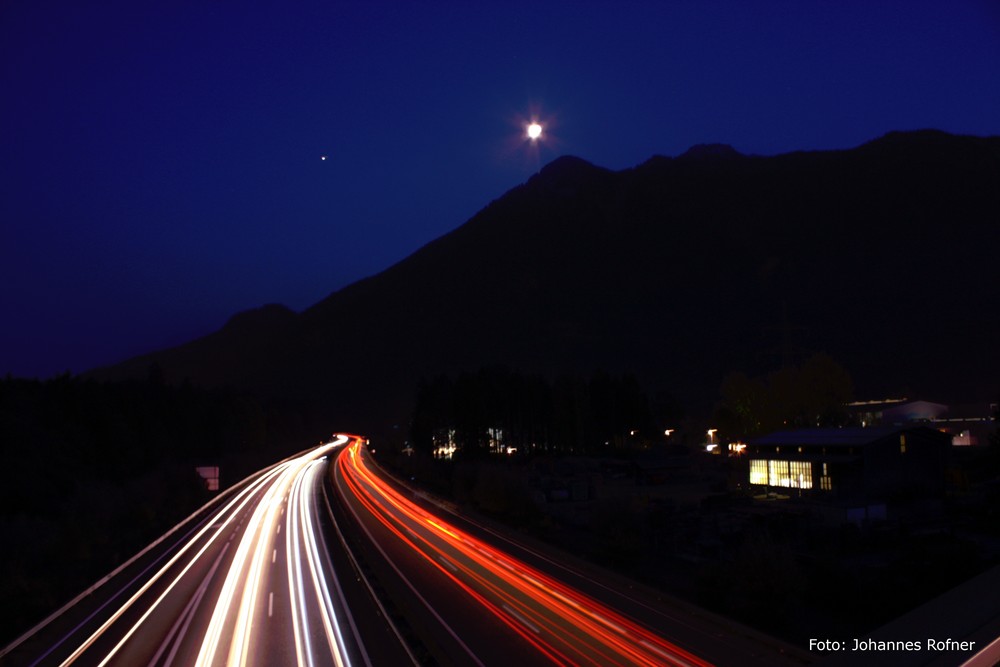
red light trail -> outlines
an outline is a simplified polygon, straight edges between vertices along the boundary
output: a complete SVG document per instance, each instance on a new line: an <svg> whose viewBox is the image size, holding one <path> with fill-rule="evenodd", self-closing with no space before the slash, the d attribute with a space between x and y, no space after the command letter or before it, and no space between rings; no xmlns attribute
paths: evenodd
<svg viewBox="0 0 1000 667"><path fill-rule="evenodd" d="M337 469L346 487L362 507L392 534L464 592L556 664L631 665L665 665L705 666L710 664L666 640L598 601L480 540L440 517L431 514L408 499L372 471L362 454L360 438L355 438L337 460Z"/></svg>

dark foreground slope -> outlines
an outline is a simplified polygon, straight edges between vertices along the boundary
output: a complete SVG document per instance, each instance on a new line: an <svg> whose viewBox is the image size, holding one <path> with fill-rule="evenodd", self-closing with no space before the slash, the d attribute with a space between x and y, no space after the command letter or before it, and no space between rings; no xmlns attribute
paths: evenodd
<svg viewBox="0 0 1000 667"><path fill-rule="evenodd" d="M308 398L333 417L404 417L418 376L500 363L525 370L553 373L601 368L635 372L650 389L667 389L687 403L710 402L727 371L759 372L780 363L779 357L823 350L848 367L862 396L901 391L947 401L996 395L1000 367L996 256L1000 215L1000 138L962 137L927 131L891 134L852 150L749 157L714 146L675 158L656 157L633 169L613 173L576 158L561 157L484 209L465 224L382 273L339 290L299 315L277 305L238 315L221 331L190 343L94 372L104 378L145 376L151 363L159 364L168 379L237 387L288 398Z"/></svg>

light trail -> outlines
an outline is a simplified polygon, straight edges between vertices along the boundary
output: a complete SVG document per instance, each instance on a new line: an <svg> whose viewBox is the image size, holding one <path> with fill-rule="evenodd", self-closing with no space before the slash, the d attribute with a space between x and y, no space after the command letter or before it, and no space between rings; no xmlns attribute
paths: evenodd
<svg viewBox="0 0 1000 667"><path fill-rule="evenodd" d="M212 541L222 534L250 501L258 488L266 484L275 473L271 471L249 486L219 511L220 515L228 515L209 540L174 579L164 592L156 600L99 664L104 665L109 662L123 645L138 629L170 591L208 548ZM212 524L207 524L193 537L152 577L120 608L95 632L65 660L61 664L65 666L71 664L88 648L146 592L188 551L196 545L199 539L211 529Z"/></svg>
<svg viewBox="0 0 1000 667"><path fill-rule="evenodd" d="M105 665L139 660L144 664L171 664L177 656L201 666L275 664L275 657L292 644L297 665L331 664L346 667L358 660L371 664L343 597L323 533L318 497L327 467L325 456L349 441L343 437L282 462L247 480L237 494L205 518L201 527L175 545L169 559L91 632L60 664L66 667L82 659L88 664ZM286 578L275 574L286 568L290 610L281 618L288 625L277 626L274 584ZM308 628L320 630L326 641L313 641ZM277 633L267 646L271 653L259 651L264 638ZM284 541L285 559L278 561L278 540ZM280 638L285 631L295 642L283 643ZM209 618L193 623L196 616Z"/></svg>
<svg viewBox="0 0 1000 667"><path fill-rule="evenodd" d="M267 592L269 564L276 558L275 542L284 526L288 586L296 664L304 667L331 661L339 667L352 664L340 620L326 583L326 575L336 578L328 559L329 573L325 570L317 544L323 541L316 536L320 531L314 493L319 480L317 470L325 467L319 459L347 440L341 438L282 465L281 472L263 495L248 523L218 599L195 664L204 667L219 664L225 638L230 640L223 664L245 666L254 660L254 634L264 622L259 618L265 611L268 618L273 617L273 593ZM311 626L314 621L314 606L318 606L320 623L327 639L325 651L313 644ZM266 598L268 604L262 605L259 601ZM239 605L234 606L239 591Z"/></svg>
<svg viewBox="0 0 1000 667"><path fill-rule="evenodd" d="M338 473L353 497L376 520L416 554L556 664L641 665L656 667L667 664L689 667L706 667L709 663L659 636L600 602L478 539L440 517L432 515L402 495L367 466L361 454L359 437L337 458Z"/></svg>
<svg viewBox="0 0 1000 667"><path fill-rule="evenodd" d="M315 661L309 628L310 620L306 582L312 583L313 600L318 606L329 653L338 667L346 665L348 652L335 606L328 587L324 584L323 569L324 561L321 557L315 530L317 515L312 491L315 487L317 471L324 466L314 460L297 479L291 493L288 514L287 547L290 554L288 577L290 590L293 596L292 610L298 665L313 665Z"/></svg>
<svg viewBox="0 0 1000 667"><path fill-rule="evenodd" d="M339 600L344 598L335 575L324 579L323 567L324 563L332 565L328 553L321 554L320 545L325 549L325 543L321 540L317 540L318 508L312 492L317 488L319 472L326 467L315 461L306 468L305 481L298 484L299 490L298 507L308 509L299 513L298 520L304 539L303 543L307 557L314 591L318 599L325 634L327 638L330 654L334 656L337 665L344 665L340 657L348 655L343 632L338 622L336 610L330 589L324 582L328 580L339 593ZM349 610L345 605L344 614L353 631L358 634ZM359 641L359 647L364 651L364 645Z"/></svg>
<svg viewBox="0 0 1000 667"><path fill-rule="evenodd" d="M218 596L211 619L207 627L195 664L201 666L215 665L216 655L225 632L231 628L232 638L228 654L230 661L235 660L239 664L245 664L246 644L250 640L248 606L261 582L260 570L256 566L257 559L253 559L254 567L247 573L247 562L252 559L263 539L262 525L273 525L273 507L275 499L280 503L291 477L294 461L282 464L275 472L276 479L264 492L264 496L257 504L248 522L229 569L221 592ZM234 624L230 623L230 617L238 587L243 583L243 593Z"/></svg>

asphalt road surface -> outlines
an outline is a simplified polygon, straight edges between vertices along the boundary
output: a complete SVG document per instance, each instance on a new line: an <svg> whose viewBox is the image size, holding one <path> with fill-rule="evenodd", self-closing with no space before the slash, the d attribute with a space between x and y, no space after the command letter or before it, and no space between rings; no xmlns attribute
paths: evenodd
<svg viewBox="0 0 1000 667"><path fill-rule="evenodd" d="M808 662L761 636L679 602L664 604L661 597L611 573L569 562L565 554L512 537L509 532L459 515L388 476L374 463L361 436L336 436L333 441L280 462L230 488L140 554L0 652L1 665L301 665L519 665L793 665Z"/></svg>
<svg viewBox="0 0 1000 667"><path fill-rule="evenodd" d="M270 467L235 486L102 583L4 650L0 662L6 665L320 665L412 664L414 659L385 618L380 605L354 571L342 548L330 510L328 460L350 441L344 437Z"/></svg>

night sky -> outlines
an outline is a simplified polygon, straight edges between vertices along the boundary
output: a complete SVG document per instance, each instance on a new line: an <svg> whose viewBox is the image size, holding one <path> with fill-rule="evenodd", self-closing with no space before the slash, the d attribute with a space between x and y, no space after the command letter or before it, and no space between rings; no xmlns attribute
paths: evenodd
<svg viewBox="0 0 1000 667"><path fill-rule="evenodd" d="M727 143L748 155L853 147L892 130L931 128L978 136L1000 134L1000 4L994 0L718 2L316 2L60 2L13 0L0 4L0 372L42 378L63 371L79 372L211 332L238 311L277 301L299 311L351 282L380 271L455 227L556 156L569 153L614 170L634 166L654 154L678 155L695 143ZM546 128L537 145L525 140L525 125L535 118Z"/></svg>

